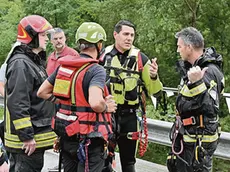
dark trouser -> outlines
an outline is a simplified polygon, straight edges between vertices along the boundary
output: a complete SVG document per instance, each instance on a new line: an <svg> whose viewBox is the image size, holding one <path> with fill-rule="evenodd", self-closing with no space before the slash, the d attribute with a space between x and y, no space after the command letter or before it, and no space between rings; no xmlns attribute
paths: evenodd
<svg viewBox="0 0 230 172"><path fill-rule="evenodd" d="M84 172L85 170L85 163L83 164L79 162L77 155L77 151L79 146L79 142L78 140L72 141L67 141L63 140L62 151L63 160L64 172ZM91 139L91 143L88 148L88 152L89 170L91 172L101 172L103 168L104 164L105 157L104 146L104 140L102 139L97 138L95 139Z"/></svg>
<svg viewBox="0 0 230 172"><path fill-rule="evenodd" d="M27 154L17 153L9 153L10 167L10 172L41 172L42 168L43 168L44 160L44 151L40 152L36 152L29 156L25 155Z"/></svg>
<svg viewBox="0 0 230 172"><path fill-rule="evenodd" d="M187 165L182 161L178 158L176 158L176 166L177 172L211 172L212 170L212 159L215 149L216 151L217 145L217 141L209 143L202 143L202 147L207 151L207 153L206 157L201 160L204 160L204 165L200 167L197 167L199 166L199 163L198 164L196 163L195 158L195 144L193 143L185 143L184 141L184 150L180 156L182 158L187 162L188 162L189 166Z"/></svg>
<svg viewBox="0 0 230 172"><path fill-rule="evenodd" d="M138 128L139 123L137 122L137 118L135 113L131 113L133 114L125 114L121 116L119 116L119 120L117 120L119 124L120 128L120 135L118 138L117 142L119 149L120 158L122 170L122 172L135 172L136 155L137 141L128 139L126 135L122 135L124 134L122 133L135 132L139 129Z"/></svg>

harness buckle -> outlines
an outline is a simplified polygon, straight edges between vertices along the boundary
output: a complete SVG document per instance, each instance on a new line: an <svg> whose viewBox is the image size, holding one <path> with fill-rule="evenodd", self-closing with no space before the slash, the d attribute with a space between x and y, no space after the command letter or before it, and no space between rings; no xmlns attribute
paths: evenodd
<svg viewBox="0 0 230 172"><path fill-rule="evenodd" d="M128 132L127 134L127 138L131 140L138 140L139 138L139 136L140 132Z"/></svg>
<svg viewBox="0 0 230 172"><path fill-rule="evenodd" d="M195 125L196 124L196 120L194 116L191 116L191 117L183 119L182 121L184 126L193 125Z"/></svg>

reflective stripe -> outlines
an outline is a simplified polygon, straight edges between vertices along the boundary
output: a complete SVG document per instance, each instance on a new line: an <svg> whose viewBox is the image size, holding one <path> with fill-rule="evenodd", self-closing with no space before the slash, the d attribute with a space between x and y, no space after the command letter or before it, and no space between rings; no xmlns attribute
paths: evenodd
<svg viewBox="0 0 230 172"><path fill-rule="evenodd" d="M168 161L169 160L172 159L173 156L173 159L176 159L176 156L169 155L170 156L167 156Z"/></svg>
<svg viewBox="0 0 230 172"><path fill-rule="evenodd" d="M39 134L34 135L34 139L37 141L47 140L50 139L56 138L56 134L53 132L49 132L45 133ZM15 141L16 142L20 142L20 140L18 136L14 134L10 134L5 132L4 135L7 140Z"/></svg>
<svg viewBox="0 0 230 172"><path fill-rule="evenodd" d="M210 83L210 87L208 91L209 93L210 91L213 87L217 86L217 83L213 80L211 80Z"/></svg>
<svg viewBox="0 0 230 172"><path fill-rule="evenodd" d="M216 141L219 137L218 138L218 133L214 134L216 135L184 135L183 138L184 142L197 142L197 138L201 138L201 141L204 142L212 142Z"/></svg>
<svg viewBox="0 0 230 172"><path fill-rule="evenodd" d="M36 141L36 148L40 148L50 146L52 146L55 140L56 140L56 136L55 138L48 140L40 141ZM20 142L10 141L6 139L5 140L5 145L8 147L12 148L21 149L23 145L23 142Z"/></svg>
<svg viewBox="0 0 230 172"><path fill-rule="evenodd" d="M82 70L87 66L90 64L88 63L85 64L81 67L80 67L76 73L74 75L72 83L73 83L71 86L71 102L74 106L76 104L75 99L75 86L77 77Z"/></svg>
<svg viewBox="0 0 230 172"><path fill-rule="evenodd" d="M16 130L18 130L24 128L31 127L32 125L30 119L30 117L25 117L27 118L23 118L15 120L13 122L14 125Z"/></svg>
<svg viewBox="0 0 230 172"><path fill-rule="evenodd" d="M6 105L6 132L9 133L10 133L10 126L11 128L10 117L9 111Z"/></svg>
<svg viewBox="0 0 230 172"><path fill-rule="evenodd" d="M62 113L58 112L57 111L56 115L58 118L68 121L73 121L77 120L78 117L76 116L70 115L66 115Z"/></svg>
<svg viewBox="0 0 230 172"><path fill-rule="evenodd" d="M206 83L203 83L199 85L194 88L190 89L186 86L188 85L184 85L180 92L181 94L188 97L192 97L197 95L201 93L207 89L206 85L204 84Z"/></svg>
<svg viewBox="0 0 230 172"><path fill-rule="evenodd" d="M67 68L65 68L61 66L59 69L59 70L63 72L71 75L74 71L75 70L71 70Z"/></svg>
<svg viewBox="0 0 230 172"><path fill-rule="evenodd" d="M69 91L69 87L71 83L70 81L60 79L56 79L55 82L55 84L53 92L61 94L68 95Z"/></svg>

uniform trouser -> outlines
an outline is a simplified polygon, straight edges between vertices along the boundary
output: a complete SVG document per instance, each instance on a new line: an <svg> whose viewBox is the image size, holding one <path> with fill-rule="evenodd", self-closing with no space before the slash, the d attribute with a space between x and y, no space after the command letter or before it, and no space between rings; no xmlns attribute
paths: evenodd
<svg viewBox="0 0 230 172"><path fill-rule="evenodd" d="M201 169L197 169L193 166L197 163L196 162L194 158L195 154L194 144L196 143L188 143L184 142L184 149L182 153L181 155L180 153L180 157L186 161L187 163L188 161L189 166L181 160L178 158L176 158L176 166L177 172L195 172L193 171L200 172L211 172L212 170L212 159L215 149L216 151L218 141L214 141L216 142L204 143L202 143L202 147L207 151L207 155L205 159L205 162L202 168Z"/></svg>
<svg viewBox="0 0 230 172"><path fill-rule="evenodd" d="M41 172L42 168L43 168L44 160L44 151L40 152L34 152L32 155L28 156L26 154L20 153L9 153L10 169L9 171L12 172Z"/></svg>
<svg viewBox="0 0 230 172"><path fill-rule="evenodd" d="M119 127L120 136L118 137L117 142L119 150L122 172L135 172L136 154L137 148L137 144L138 144L136 140L132 140L128 139L126 135L123 135L123 133L134 132L138 131L138 125L139 125L137 121L136 113L131 113L133 114L125 114L121 116L118 116L119 119L117 120Z"/></svg>
<svg viewBox="0 0 230 172"><path fill-rule="evenodd" d="M79 161L77 156L77 152L79 145L79 140L71 141L67 141L63 140L62 147L62 154L63 160L64 172L85 172L85 163L83 164L80 162ZM91 143L88 148L88 152L89 170L91 172L101 172L103 168L104 164L105 157L104 146L104 140L102 139L97 139L99 138L95 139L91 139Z"/></svg>

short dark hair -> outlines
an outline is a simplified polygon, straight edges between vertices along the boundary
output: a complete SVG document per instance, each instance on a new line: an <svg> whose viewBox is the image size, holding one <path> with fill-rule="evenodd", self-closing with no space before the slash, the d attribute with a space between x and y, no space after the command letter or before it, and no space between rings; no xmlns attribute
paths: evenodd
<svg viewBox="0 0 230 172"><path fill-rule="evenodd" d="M115 25L114 30L115 32L119 33L121 30L123 25L125 25L133 28L135 32L135 25L129 21L127 20L121 20Z"/></svg>
<svg viewBox="0 0 230 172"><path fill-rule="evenodd" d="M204 39L201 33L196 28L192 27L188 27L181 30L181 31L176 33L175 36L177 39L180 38L183 40L186 45L192 45L193 47L197 49L204 48Z"/></svg>

